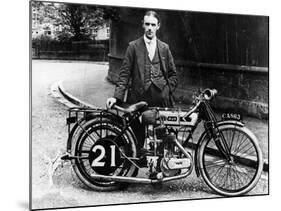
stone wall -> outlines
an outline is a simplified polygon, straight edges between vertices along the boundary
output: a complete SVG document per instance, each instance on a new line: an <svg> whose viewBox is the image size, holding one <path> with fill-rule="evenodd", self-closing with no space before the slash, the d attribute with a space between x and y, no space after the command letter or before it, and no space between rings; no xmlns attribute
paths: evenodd
<svg viewBox="0 0 281 211"><path fill-rule="evenodd" d="M249 69L235 66L214 66L207 64L202 64L200 65L192 63L183 63L179 61L176 61L178 80L178 86L175 93L175 98L177 102L182 104L185 106L191 104L193 94L200 89L209 88L213 88L218 90L218 94L216 98L212 103L214 108L220 111L228 111L237 112L247 116L251 116L263 119L268 119L268 114L269 110L268 105L269 96L268 89L269 84L268 81L268 73L267 68L253 68ZM122 62L122 58L115 58L111 56L109 58L110 68L108 74L108 80L115 83L118 78L119 70Z"/></svg>

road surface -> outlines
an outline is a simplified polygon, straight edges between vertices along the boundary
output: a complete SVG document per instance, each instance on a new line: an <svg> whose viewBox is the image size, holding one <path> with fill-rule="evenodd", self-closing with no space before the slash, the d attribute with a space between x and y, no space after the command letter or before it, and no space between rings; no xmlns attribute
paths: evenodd
<svg viewBox="0 0 281 211"><path fill-rule="evenodd" d="M50 88L53 83L60 80L73 80L85 77L88 70L97 75L97 80L104 80L107 73L108 66L92 63L33 60L32 63L32 208L34 209L83 206L113 204L176 200L206 198L220 197L213 193L204 183L202 179L196 177L194 173L186 179L165 183L161 189L153 187L149 185L133 184L126 190L110 192L96 192L86 189L77 179L68 162L62 167L58 167L53 176L52 185L50 178L50 161L55 158L59 150L64 151L66 146L67 134L66 118L68 113L67 107L60 103L50 95ZM261 179L257 186L250 194L267 194L268 188L267 180Z"/></svg>

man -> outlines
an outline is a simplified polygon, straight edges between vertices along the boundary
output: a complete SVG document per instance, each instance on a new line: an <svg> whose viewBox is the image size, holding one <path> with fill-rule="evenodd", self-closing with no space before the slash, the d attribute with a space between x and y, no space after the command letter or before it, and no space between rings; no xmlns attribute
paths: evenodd
<svg viewBox="0 0 281 211"><path fill-rule="evenodd" d="M127 103L132 104L141 101L146 101L149 106L171 106L170 97L169 95L173 92L176 87L177 83L176 68L168 45L165 43L157 39L156 34L160 27L160 19L158 15L155 11L149 11L145 13L143 21L144 35L138 39L129 43L120 71L119 78L115 90L114 97L107 100L107 105L110 109L113 104L124 101L125 91L128 88ZM167 82L168 79L169 85Z"/></svg>
<svg viewBox="0 0 281 211"><path fill-rule="evenodd" d="M177 83L176 69L171 52L167 44L157 39L156 34L160 27L160 19L158 15L155 11L149 11L145 13L143 20L144 35L138 39L129 43L120 71L119 78L115 90L114 97L107 99L107 107L110 108L116 103L124 102L125 91L128 90L127 98L126 102L130 104L136 103L140 101L146 101L150 107L156 106L167 107L171 106L171 93L175 90ZM135 121L132 127L137 137L141 147L144 141L144 126Z"/></svg>

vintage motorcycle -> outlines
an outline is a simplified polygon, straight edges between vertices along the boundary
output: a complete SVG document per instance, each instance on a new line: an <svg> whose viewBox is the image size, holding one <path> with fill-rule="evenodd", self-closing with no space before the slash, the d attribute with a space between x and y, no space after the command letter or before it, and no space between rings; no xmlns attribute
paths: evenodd
<svg viewBox="0 0 281 211"><path fill-rule="evenodd" d="M223 119L218 121L209 103L218 92L214 89L206 89L195 96L194 104L191 109L148 107L147 102L141 102L125 107L115 105L112 109L90 108L71 108L67 119L69 135L67 143L67 152L61 160L70 160L74 170L80 180L91 189L101 191L108 191L123 188L132 183L158 184L187 177L195 169L197 176L201 175L208 186L217 193L226 196L238 196L246 193L255 187L261 175L263 168L262 152L255 136L242 122L239 114L227 113L223 115ZM145 126L145 141L144 146L139 146L137 139L130 125L137 117ZM193 135L200 122L204 123L204 131L196 143L193 142ZM141 168L145 168L146 175L138 178L138 173Z"/></svg>

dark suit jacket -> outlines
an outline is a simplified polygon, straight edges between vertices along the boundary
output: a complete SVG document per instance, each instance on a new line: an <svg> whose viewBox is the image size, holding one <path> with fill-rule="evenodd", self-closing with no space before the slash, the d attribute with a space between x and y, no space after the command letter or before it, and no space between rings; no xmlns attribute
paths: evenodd
<svg viewBox="0 0 281 211"><path fill-rule="evenodd" d="M130 42L125 54L124 60L122 65L120 69L119 78L115 90L114 97L122 101L123 101L126 89L129 89L128 97L127 102L131 103L135 103L140 100L140 96L144 93L144 86L145 76L144 71L145 57L147 54L147 52L143 36L135 41ZM177 85L177 80L176 69L173 58L168 45L165 43L157 39L157 47L159 54L161 66L169 81L170 86L173 92L176 87ZM167 90L166 80L164 78L163 83L163 89Z"/></svg>

